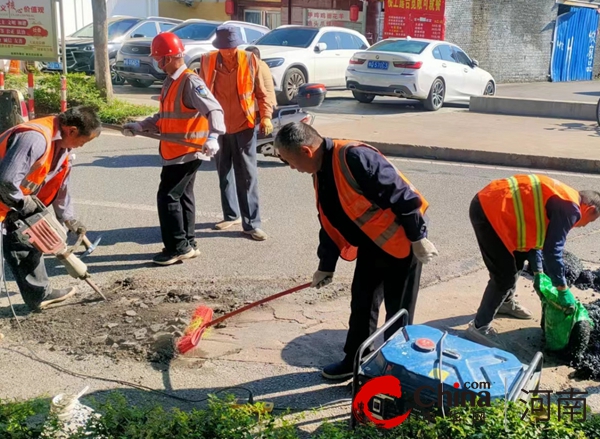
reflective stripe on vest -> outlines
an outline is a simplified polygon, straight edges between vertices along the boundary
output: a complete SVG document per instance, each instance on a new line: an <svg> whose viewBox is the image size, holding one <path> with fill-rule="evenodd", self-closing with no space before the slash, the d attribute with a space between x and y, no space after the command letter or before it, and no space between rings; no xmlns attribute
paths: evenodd
<svg viewBox="0 0 600 439"><path fill-rule="evenodd" d="M190 76L195 74L192 70L186 69L177 80L172 81L165 95L164 88L161 93L160 104L160 117L158 123L159 130L164 138L176 140L183 140L200 146L204 144L209 134L209 124L207 118L199 114L198 110L186 107L183 101L184 92ZM160 142L160 153L163 159L168 160L172 160L188 154L192 154L200 151L200 148L187 147L165 140Z"/></svg>
<svg viewBox="0 0 600 439"><path fill-rule="evenodd" d="M238 61L237 78L237 92L239 101L243 111L248 121L249 128L254 128L256 121L256 116L257 108L254 90L255 86L255 79L257 68L256 59L243 50L237 50ZM216 69L219 51L213 51L202 56L201 61L200 75L204 80L211 92L214 92L214 86L216 75Z"/></svg>
<svg viewBox="0 0 600 439"><path fill-rule="evenodd" d="M549 198L555 196L579 206L579 193L575 190L554 179L541 175L530 174L532 175L517 175L508 178L493 181L478 193L478 199L486 216L496 233L510 252L525 252L535 249L543 249L549 220L546 213L546 204Z"/></svg>
<svg viewBox="0 0 600 439"><path fill-rule="evenodd" d="M18 125L8 130L0 135L0 160L5 158L8 146L8 141L13 133L28 131L35 131L41 133L44 137L46 141L46 148L42 156L35 162L26 176L20 184L21 191L25 195L37 194L39 191L44 193L44 200L40 199L43 203L45 199L54 199L60 188L60 186L50 189L46 189L46 179L50 171L55 149L54 144L52 140L55 134L55 116L49 116ZM0 203L0 221L4 220L10 208L2 203ZM68 155L62 165L63 167L68 160ZM51 181L55 181L58 176L57 174ZM18 147L17 144L12 147Z"/></svg>
<svg viewBox="0 0 600 439"><path fill-rule="evenodd" d="M382 209L368 200L363 194L361 189L349 170L346 159L346 153L349 147L367 147L381 154L376 148L364 144L334 140L333 163L334 176L342 208L348 217L378 246L389 254L397 258L406 258L411 252L411 243L406 236L401 225L396 222L396 215L389 209ZM333 227L325 216L318 202L318 188L316 175L314 177L318 208L323 228L337 245L341 252L354 257L346 260L353 260L356 256L356 249L350 245L344 237ZM394 167L402 180L420 197L422 204L419 211L424 215L429 204L404 176Z"/></svg>

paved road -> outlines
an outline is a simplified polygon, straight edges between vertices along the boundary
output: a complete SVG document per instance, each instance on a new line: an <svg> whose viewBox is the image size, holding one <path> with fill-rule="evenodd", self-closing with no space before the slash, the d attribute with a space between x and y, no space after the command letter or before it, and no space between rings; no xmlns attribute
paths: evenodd
<svg viewBox="0 0 600 439"><path fill-rule="evenodd" d="M156 141L138 138L132 139L106 132L99 139L77 153L73 175L74 195L81 220L89 226L91 236L102 233L102 246L88 260L91 271L102 277L124 277L134 272L145 272L153 276L180 278L201 277L265 277L310 276L315 268L318 225L310 177L291 170L274 159L260 158L259 163L259 184L264 230L271 236L267 242L255 242L243 237L238 229L218 232L210 229L221 217L217 175L211 162L204 164L198 173L196 184L197 214L197 229L203 254L200 258L167 268L154 268L148 261L161 247L155 203L160 170ZM441 256L424 270L424 282L429 283L473 270L481 263L468 219L468 206L473 195L491 179L506 176L518 171L509 169L394 159L395 163L430 201L431 237L440 251ZM596 239L573 239L569 244L581 257L593 261L598 259ZM600 177L566 174L557 177L577 188L600 190ZM598 224L573 233L573 237L595 234L600 228ZM352 264L340 262L339 275L351 275Z"/></svg>

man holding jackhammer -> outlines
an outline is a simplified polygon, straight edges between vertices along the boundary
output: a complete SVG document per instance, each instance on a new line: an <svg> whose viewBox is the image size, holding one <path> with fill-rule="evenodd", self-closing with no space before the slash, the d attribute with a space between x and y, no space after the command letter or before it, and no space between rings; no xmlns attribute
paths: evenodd
<svg viewBox="0 0 600 439"><path fill-rule="evenodd" d="M75 287L64 289L51 289L42 254L31 245L21 243L14 233L16 229L15 222L20 219L24 219L40 211L40 207L31 196L35 196L46 206L52 205L59 221L64 222L69 230L76 233L85 233L85 227L76 219L69 191L70 163L69 155L71 150L82 146L99 136L101 129L101 123L94 109L87 107L74 107L61 114L37 119L16 126L0 134L0 219L7 234L3 237L3 256L15 278L25 304L32 310L40 310L54 303L63 301L77 293Z"/></svg>
<svg viewBox="0 0 600 439"><path fill-rule="evenodd" d="M578 191L549 176L533 175L519 175L493 181L476 195L471 202L469 214L484 262L489 272L490 278L475 318L470 324L465 335L474 342L494 347L503 347L492 324L497 313L520 319L532 319L532 314L515 300L514 295L518 278L527 259L535 274L543 271L542 259L546 267L547 274L560 293L568 291L562 255L568 233L573 227L583 227L600 217L600 193L592 191Z"/></svg>
<svg viewBox="0 0 600 439"><path fill-rule="evenodd" d="M352 376L354 357L360 345L376 330L380 304L384 300L387 320L401 309L409 311L409 323L412 323L419 287L422 264L431 261L438 253L435 247L428 239L424 215L429 204L412 185L377 149L363 143L321 137L315 129L305 123L289 123L278 132L275 141L275 148L281 159L299 172L312 174L321 228L319 236L320 242L317 253L320 260L318 270L314 273L312 286L318 288L331 282L339 256L348 261L357 260L351 291L351 313L343 360L325 367L321 373L327 379L344 379ZM392 325L385 334L386 339L398 329L399 325Z"/></svg>
<svg viewBox="0 0 600 439"><path fill-rule="evenodd" d="M273 132L272 117L273 107L266 90L260 70L258 59L252 53L237 48L244 43L238 27L223 25L218 28L212 45L218 50L202 55L199 74L224 108L226 134L219 138L220 148L215 158L220 182L221 199L224 219L215 225L216 230L224 230L241 223L244 233L256 241L265 241L268 236L261 228L261 221L259 207L257 157L257 124L266 136Z"/></svg>
<svg viewBox="0 0 600 439"><path fill-rule="evenodd" d="M195 205L194 186L196 173L203 161L208 160L216 154L219 149L218 137L225 132L225 127L222 108L207 87L202 79L186 66L183 56L184 46L178 36L169 32L163 32L153 39L151 47L152 56L160 68L168 74L162 88L159 113L142 121L125 124L123 134L130 135L144 131L159 132L165 139L160 141L160 153L163 163L157 198L159 221L164 249L152 259L156 265L171 265L179 261L196 257L200 254L195 236ZM182 146L168 141L169 138L195 144L198 148Z"/></svg>

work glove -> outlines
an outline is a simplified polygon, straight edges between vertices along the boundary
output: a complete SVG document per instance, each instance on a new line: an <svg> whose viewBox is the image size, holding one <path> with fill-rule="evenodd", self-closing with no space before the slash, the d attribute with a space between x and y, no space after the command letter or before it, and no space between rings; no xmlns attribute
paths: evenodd
<svg viewBox="0 0 600 439"><path fill-rule="evenodd" d="M135 132L140 132L144 130L139 122L134 122L132 123L127 123L123 125L123 135L128 136L126 137L131 137L135 136Z"/></svg>
<svg viewBox="0 0 600 439"><path fill-rule="evenodd" d="M331 283L333 278L334 273L332 272L326 272L317 270L314 274L313 277L312 284L311 282L311 287L316 288L318 289Z"/></svg>
<svg viewBox="0 0 600 439"><path fill-rule="evenodd" d="M426 238L420 240L412 243L412 249L416 258L422 263L425 264L431 261L434 256L438 256L438 252L436 248L433 243Z"/></svg>
<svg viewBox="0 0 600 439"><path fill-rule="evenodd" d="M270 135L273 131L273 127L272 122L270 118L265 118L261 119L260 125L262 133L266 136Z"/></svg>
<svg viewBox="0 0 600 439"><path fill-rule="evenodd" d="M65 225L69 231L70 231L78 235L82 235L86 234L87 230L87 228L79 221L75 219L71 220L65 221Z"/></svg>
<svg viewBox="0 0 600 439"><path fill-rule="evenodd" d="M205 155L209 157L212 157L218 152L219 148L218 140L214 138L208 138L207 140L202 147L202 148L201 152Z"/></svg>
<svg viewBox="0 0 600 439"><path fill-rule="evenodd" d="M18 212L21 217L25 218L30 216L37 212L41 212L42 208L35 200L32 196L25 196L22 201L22 206Z"/></svg>

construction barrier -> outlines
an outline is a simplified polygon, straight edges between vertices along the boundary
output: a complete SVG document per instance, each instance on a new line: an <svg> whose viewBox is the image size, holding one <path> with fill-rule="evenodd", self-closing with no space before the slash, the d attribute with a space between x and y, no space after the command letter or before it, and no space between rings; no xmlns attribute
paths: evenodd
<svg viewBox="0 0 600 439"><path fill-rule="evenodd" d="M29 72L28 75L28 86L29 102L28 100L29 108L29 115L30 119L35 119L34 98L34 77L33 72Z"/></svg>
<svg viewBox="0 0 600 439"><path fill-rule="evenodd" d="M67 109L67 79L65 75L61 76L61 88L60 92L61 104L61 112L65 112Z"/></svg>

